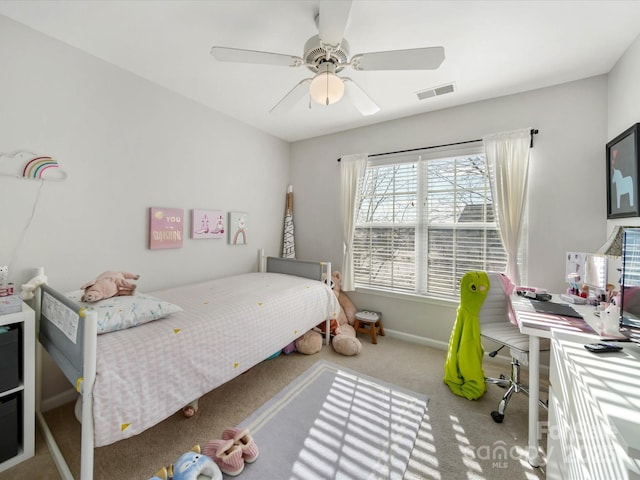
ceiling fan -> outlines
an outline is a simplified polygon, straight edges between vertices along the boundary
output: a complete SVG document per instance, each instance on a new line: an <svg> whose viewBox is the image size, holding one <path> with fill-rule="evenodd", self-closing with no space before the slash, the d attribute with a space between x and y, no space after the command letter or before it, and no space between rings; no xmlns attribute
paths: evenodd
<svg viewBox="0 0 640 480"><path fill-rule="evenodd" d="M216 46L211 48L211 55L219 61L262 64L293 67L305 66L316 75L311 78L307 78L301 81L292 89L271 109L270 114L290 110L307 92L316 103L327 105L338 102L346 92L349 99L362 115L371 115L379 111L378 105L350 78L336 75L346 67L350 67L356 70L436 70L445 59L444 48L440 46L368 53L349 56L349 47L344 35L351 7L351 0L321 0L319 4L319 13L316 19L319 34L312 37L305 43L302 57L283 54Z"/></svg>

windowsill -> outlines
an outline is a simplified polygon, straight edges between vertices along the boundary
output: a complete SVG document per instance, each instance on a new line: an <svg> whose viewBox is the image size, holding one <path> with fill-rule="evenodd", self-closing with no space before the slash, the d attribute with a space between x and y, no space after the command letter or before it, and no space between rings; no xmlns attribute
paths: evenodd
<svg viewBox="0 0 640 480"><path fill-rule="evenodd" d="M367 287L356 287L355 292L370 295L386 297L398 300L436 305L450 306L459 304L459 299L455 297L448 298L444 297L420 295L412 293L404 293Z"/></svg>

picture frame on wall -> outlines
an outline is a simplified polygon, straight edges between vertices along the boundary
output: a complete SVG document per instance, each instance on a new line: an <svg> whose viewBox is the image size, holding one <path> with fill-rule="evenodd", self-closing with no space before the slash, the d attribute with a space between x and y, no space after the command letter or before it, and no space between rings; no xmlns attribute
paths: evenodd
<svg viewBox="0 0 640 480"><path fill-rule="evenodd" d="M247 232L248 216L247 212L229 212L229 223L228 227L229 235L229 245L248 245Z"/></svg>
<svg viewBox="0 0 640 480"><path fill-rule="evenodd" d="M175 208L149 207L149 249L155 250L160 249L171 249L182 248L183 244L184 209Z"/></svg>
<svg viewBox="0 0 640 480"><path fill-rule="evenodd" d="M206 239L223 238L225 231L225 227L224 212L217 210L193 209L192 212L192 230L191 234L193 239Z"/></svg>
<svg viewBox="0 0 640 480"><path fill-rule="evenodd" d="M638 192L638 158L640 142L639 131L640 123L637 123L606 144L607 198L607 218L609 219L640 216Z"/></svg>

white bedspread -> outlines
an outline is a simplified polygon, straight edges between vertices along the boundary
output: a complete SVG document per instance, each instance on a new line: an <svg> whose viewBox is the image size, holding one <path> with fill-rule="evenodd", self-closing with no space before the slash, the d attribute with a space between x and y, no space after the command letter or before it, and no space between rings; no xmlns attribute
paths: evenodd
<svg viewBox="0 0 640 480"><path fill-rule="evenodd" d="M334 318L340 306L333 292L323 283L298 277L271 273L252 273L154 292L153 295L181 306L184 311L138 327L98 336L97 375L94 391L95 446L102 446L136 435L180 410L183 406L240 374L270 356L307 331L327 318Z"/></svg>

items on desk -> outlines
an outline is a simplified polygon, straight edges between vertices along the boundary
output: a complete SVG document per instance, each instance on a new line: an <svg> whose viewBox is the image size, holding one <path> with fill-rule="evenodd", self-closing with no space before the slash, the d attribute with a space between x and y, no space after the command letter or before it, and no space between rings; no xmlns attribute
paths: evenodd
<svg viewBox="0 0 640 480"><path fill-rule="evenodd" d="M616 352L621 350L624 348L621 346L616 344L605 342L601 342L599 343L585 344L584 347L588 350L594 353Z"/></svg>
<svg viewBox="0 0 640 480"><path fill-rule="evenodd" d="M548 302L533 299L529 299L535 311L539 313L545 313L562 316L569 317L580 318L584 318L574 308L569 305L547 301Z"/></svg>
<svg viewBox="0 0 640 480"><path fill-rule="evenodd" d="M571 294L560 294L559 296L561 300L562 300L569 303L578 304L585 304L587 303L587 299L583 297Z"/></svg>
<svg viewBox="0 0 640 480"><path fill-rule="evenodd" d="M567 275L567 281L569 284L569 288L567 289L567 293L571 295L575 295L579 296L580 295L580 291L579 287L578 282L580 282L581 276L577 273L571 273Z"/></svg>
<svg viewBox="0 0 640 480"><path fill-rule="evenodd" d="M524 297L537 300L546 301L551 300L552 296L548 293L546 289L543 289L535 287L518 286L515 289L516 294Z"/></svg>
<svg viewBox="0 0 640 480"><path fill-rule="evenodd" d="M520 290L522 291L516 291L517 295L527 298L532 299L543 301L548 301L552 298L551 294L546 293L542 292L536 292L528 290L523 290L525 291Z"/></svg>

